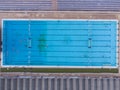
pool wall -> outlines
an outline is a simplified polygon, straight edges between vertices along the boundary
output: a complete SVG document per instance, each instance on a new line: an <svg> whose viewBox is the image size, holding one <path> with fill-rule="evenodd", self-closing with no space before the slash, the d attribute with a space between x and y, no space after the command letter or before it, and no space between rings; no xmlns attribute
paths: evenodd
<svg viewBox="0 0 120 90"><path fill-rule="evenodd" d="M2 67L41 67L41 68L47 68L50 67L50 68L116 68L116 67L119 67L116 65L116 66L34 66L34 65L3 65L3 53L1 53L1 59L2 59L2 62L1 65L2 65ZM46 21L46 20L53 20L53 21L55 20L56 21L56 20L63 20L64 21L64 20L74 21L75 20L75 21L79 21L80 20L80 21L116 21L118 23L118 20L108 20L106 19L106 20L105 19L104 20L103 19L97 19L97 20L94 19L4 19L2 20L2 27L3 27L3 22L4 20L13 20L14 21L14 20L21 20L22 21L22 20L36 20L37 21L37 20L41 20L44 21L45 20ZM2 36L2 41L3 41L3 36ZM118 41L118 36L116 37ZM118 54L115 55L118 57ZM118 30L117 30L117 34L118 34ZM118 46L118 42L117 42L117 46ZM116 48L118 52L118 48ZM118 59L116 61L118 63ZM118 25L117 25L117 28L118 28ZM4 29L2 28L2 30ZM3 46L2 47L3 48ZM3 34L2 34L3 35Z"/></svg>

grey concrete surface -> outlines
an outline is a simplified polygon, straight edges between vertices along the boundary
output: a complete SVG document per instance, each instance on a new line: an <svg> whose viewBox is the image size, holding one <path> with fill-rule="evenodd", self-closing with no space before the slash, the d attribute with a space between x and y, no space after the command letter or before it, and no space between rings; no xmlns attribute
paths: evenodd
<svg viewBox="0 0 120 90"><path fill-rule="evenodd" d="M109 77L110 78L106 77L81 77L61 76L63 77L57 76L52 77L50 76L46 76L48 77L44 76L39 77L25 76L18 76L14 77L4 76L0 76L0 90L120 90L120 78L116 77L117 78Z"/></svg>
<svg viewBox="0 0 120 90"><path fill-rule="evenodd" d="M0 0L0 10L4 11L8 11L6 10L10 11L13 10L11 11L24 10L22 11L30 10L34 10L32 11L37 10L43 11L50 10L48 11L52 10L52 4L51 0Z"/></svg>
<svg viewBox="0 0 120 90"><path fill-rule="evenodd" d="M85 11L120 11L120 1L118 0L58 0L58 10L61 10L59 11L63 10L64 11L69 10L80 11L78 10Z"/></svg>
<svg viewBox="0 0 120 90"><path fill-rule="evenodd" d="M36 11L34 10L41 11L120 11L120 1L118 0L0 0L0 10L3 11L15 11L19 10L26 11L26 10L29 11Z"/></svg>

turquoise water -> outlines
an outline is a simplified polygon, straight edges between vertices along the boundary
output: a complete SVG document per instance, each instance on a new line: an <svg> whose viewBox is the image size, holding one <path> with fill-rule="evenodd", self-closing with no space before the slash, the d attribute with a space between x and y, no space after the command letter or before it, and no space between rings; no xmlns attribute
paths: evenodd
<svg viewBox="0 0 120 90"><path fill-rule="evenodd" d="M101 20L97 21L89 20L91 21L83 20L29 20L4 20L3 23L3 65L8 66L12 65L13 66L115 66L117 65L116 50L117 25L117 21L103 21Z"/></svg>

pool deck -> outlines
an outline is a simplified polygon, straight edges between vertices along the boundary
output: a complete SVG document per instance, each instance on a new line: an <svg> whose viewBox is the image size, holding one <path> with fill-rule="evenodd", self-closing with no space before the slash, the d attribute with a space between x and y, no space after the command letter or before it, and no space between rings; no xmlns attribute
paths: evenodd
<svg viewBox="0 0 120 90"><path fill-rule="evenodd" d="M42 78L42 76L49 77L47 76L52 77L56 77L57 76L62 77L66 77L70 76L73 77L71 76L76 77L99 77L103 78L104 77L108 78L115 77L115 78L119 77L120 79L120 75L119 74L107 73L38 73L24 72L15 72L17 73L13 72L2 72L1 74L0 72L0 76L4 76L8 77L8 76L12 77L17 76L33 76L33 77L37 76L41 76Z"/></svg>
<svg viewBox="0 0 120 90"><path fill-rule="evenodd" d="M12 19L116 19L120 21L120 12L101 12L91 11L93 12L87 11L20 11L14 12L16 11L9 11L11 12L7 11L1 11L0 14L0 20L1 22L3 18L4 19L7 19L5 18ZM120 51L120 47L118 47L118 52ZM118 46L120 46L120 44L118 41ZM118 57L119 59L120 54L119 52ZM119 67L119 74L120 72L120 65ZM117 38L120 39L120 36ZM120 33L120 29L119 32L117 33ZM1 24L1 23L0 21L0 26ZM120 58L119 61L120 63ZM119 26L120 28L120 25ZM1 26L0 27L1 29Z"/></svg>

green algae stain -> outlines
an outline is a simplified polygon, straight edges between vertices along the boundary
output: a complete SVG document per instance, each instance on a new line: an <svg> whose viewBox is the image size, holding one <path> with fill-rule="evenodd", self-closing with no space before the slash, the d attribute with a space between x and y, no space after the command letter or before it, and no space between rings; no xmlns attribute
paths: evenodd
<svg viewBox="0 0 120 90"><path fill-rule="evenodd" d="M38 40L38 47L40 52L43 51L45 51L46 47L46 39L45 35L40 35L39 39Z"/></svg>

